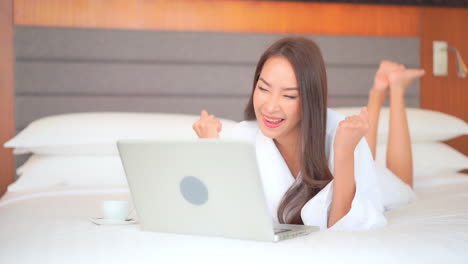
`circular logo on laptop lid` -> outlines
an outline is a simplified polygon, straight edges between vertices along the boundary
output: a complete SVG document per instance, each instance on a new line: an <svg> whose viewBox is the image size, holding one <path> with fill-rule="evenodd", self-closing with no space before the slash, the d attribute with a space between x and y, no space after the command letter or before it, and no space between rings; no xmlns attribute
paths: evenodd
<svg viewBox="0 0 468 264"><path fill-rule="evenodd" d="M186 176L181 180L180 185L180 191L186 201L195 205L201 205L205 204L208 200L208 190L206 186L201 180L196 177L192 176Z"/></svg>

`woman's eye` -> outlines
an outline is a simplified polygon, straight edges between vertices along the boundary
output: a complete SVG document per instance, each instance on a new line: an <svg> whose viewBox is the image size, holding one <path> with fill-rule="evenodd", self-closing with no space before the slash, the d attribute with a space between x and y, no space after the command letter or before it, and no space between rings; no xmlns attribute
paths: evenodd
<svg viewBox="0 0 468 264"><path fill-rule="evenodd" d="M261 91L268 91L268 90L259 86L258 85L258 89Z"/></svg>
<svg viewBox="0 0 468 264"><path fill-rule="evenodd" d="M290 96L286 95L283 97L285 97L289 99L295 99L298 97L296 96Z"/></svg>

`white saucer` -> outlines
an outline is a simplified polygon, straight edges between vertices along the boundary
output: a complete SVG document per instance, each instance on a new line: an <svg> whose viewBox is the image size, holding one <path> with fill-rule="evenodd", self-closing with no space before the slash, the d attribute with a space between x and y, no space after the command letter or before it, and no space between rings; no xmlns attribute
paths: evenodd
<svg viewBox="0 0 468 264"><path fill-rule="evenodd" d="M106 219L102 218L96 218L92 217L88 219L96 225L124 225L133 224L137 222L137 220L135 219L129 218L125 220Z"/></svg>

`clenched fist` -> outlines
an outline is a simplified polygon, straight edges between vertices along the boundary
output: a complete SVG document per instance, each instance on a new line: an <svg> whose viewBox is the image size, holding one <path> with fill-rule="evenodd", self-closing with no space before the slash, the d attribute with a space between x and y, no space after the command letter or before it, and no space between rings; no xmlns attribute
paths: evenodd
<svg viewBox="0 0 468 264"><path fill-rule="evenodd" d="M203 110L202 109L200 119L193 124L193 128L197 134L199 138L219 138L219 133L221 132L222 128L222 123L217 119L216 119L214 115L209 115L207 111Z"/></svg>
<svg viewBox="0 0 468 264"><path fill-rule="evenodd" d="M368 130L369 126L369 121L368 117L367 106L361 109L360 114L346 117L346 119L341 121L338 126L335 137L334 148L335 153L353 153L356 147L359 142L366 134Z"/></svg>

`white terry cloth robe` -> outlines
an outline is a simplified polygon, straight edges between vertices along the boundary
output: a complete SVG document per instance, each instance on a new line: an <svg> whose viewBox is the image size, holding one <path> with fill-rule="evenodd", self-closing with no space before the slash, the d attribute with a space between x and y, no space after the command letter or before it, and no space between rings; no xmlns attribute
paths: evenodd
<svg viewBox="0 0 468 264"><path fill-rule="evenodd" d="M387 223L383 212L410 202L415 197L412 189L389 170L379 165L373 160L371 151L364 137L358 144L354 152L355 168L354 174L356 186L356 190L350 211L329 229L336 230L363 230L381 227ZM268 208L274 223L278 223L277 210L284 194L293 184L295 180L281 154L272 139L264 136L259 127L257 121L243 121L238 124L230 131L221 136L221 138L239 139L248 141L255 145L257 160ZM326 229L333 191L333 180L304 205L301 211L301 217L305 225L318 226L322 229ZM334 173L333 145L336 129L340 121L346 117L328 108L327 113L327 121L325 151L331 173Z"/></svg>

